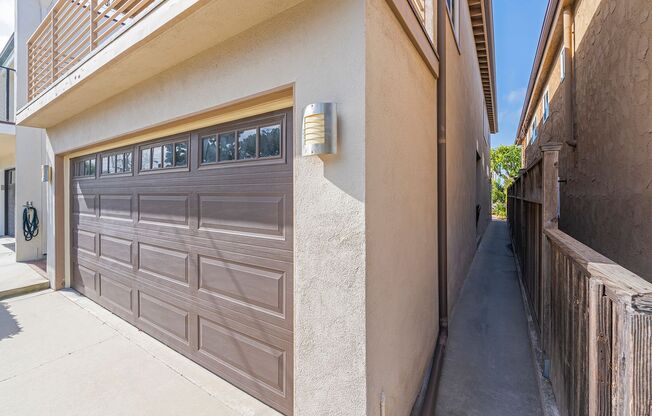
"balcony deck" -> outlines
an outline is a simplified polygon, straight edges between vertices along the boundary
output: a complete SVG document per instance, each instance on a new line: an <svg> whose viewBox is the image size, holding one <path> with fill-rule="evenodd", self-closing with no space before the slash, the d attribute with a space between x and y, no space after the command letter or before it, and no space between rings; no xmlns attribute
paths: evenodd
<svg viewBox="0 0 652 416"><path fill-rule="evenodd" d="M42 22L30 40L28 73L29 85L29 102L17 111L16 120L19 125L46 128L56 125L164 71L231 37L267 20L297 4L303 0L259 0L256 7L249 7L247 3L228 0L132 0L113 2L114 12L97 10L89 0L67 0L60 3L75 3L77 8L74 16L81 16L73 27L68 23L76 17L69 18L68 8L57 9ZM130 17L126 18L126 7L133 7ZM52 42L52 27L54 27L54 46L49 46Z"/></svg>

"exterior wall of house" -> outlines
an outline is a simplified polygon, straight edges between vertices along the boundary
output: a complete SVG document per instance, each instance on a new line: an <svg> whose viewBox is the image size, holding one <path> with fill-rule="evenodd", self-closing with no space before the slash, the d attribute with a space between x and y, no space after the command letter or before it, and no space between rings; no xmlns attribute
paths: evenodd
<svg viewBox="0 0 652 416"><path fill-rule="evenodd" d="M459 48L451 25L447 37L447 152L448 208L448 293L449 308L453 308L463 285L476 250L477 238L485 229L491 219L490 180L488 169L490 132L485 103L483 97L481 80L467 0L460 0L459 5L460 15ZM476 159L479 152L484 173L483 184L476 184ZM479 202L481 207L480 219L476 228L476 206ZM485 195L476 195L477 189L484 189Z"/></svg>
<svg viewBox="0 0 652 416"><path fill-rule="evenodd" d="M294 279L295 321L294 345L295 413L303 415L367 415L366 366L366 299L365 182L365 88L364 1L336 0L327 2L309 0L158 75L48 130L49 141L54 155L109 140L136 131L281 87L293 86L295 98L295 159L294 210L295 272ZM320 101L337 102L341 129L338 155L318 157L300 157L300 112L307 104ZM57 249L51 241L50 251Z"/></svg>
<svg viewBox="0 0 652 416"><path fill-rule="evenodd" d="M384 0L308 0L47 130L46 141L40 152L47 164L60 167L54 176L60 178L62 155L100 144L104 145L134 133L268 92L292 87L295 101L294 256L294 413L304 415L380 415L382 400L385 414L408 414L432 354L437 331L436 80ZM490 220L489 129L467 0L460 0L460 54L450 31L449 41L448 137L450 297L452 307L470 266L478 240ZM300 157L301 110L309 103L323 101L338 103L340 143L337 155ZM48 269L54 274L56 254L65 248L54 237L54 201L63 198L60 186L46 185ZM476 208L479 204L481 215L476 225Z"/></svg>
<svg viewBox="0 0 652 416"><path fill-rule="evenodd" d="M564 141L566 125L569 121L564 110L565 105L562 84L567 78L561 81L561 59L560 57L562 44L558 43L551 49L554 51L553 60L546 81L543 85L540 94L538 95L535 114L537 118L537 127L538 135L536 140L532 143L531 128L532 123L528 124L528 131L527 138L528 144L524 146L525 152L525 160L524 167L528 167L537 161L541 159L541 153L540 146L547 143ZM548 90L550 114L546 120L544 117L544 94Z"/></svg>
<svg viewBox="0 0 652 416"><path fill-rule="evenodd" d="M652 282L652 220L652 190L649 173L652 169L652 92L650 81L652 73L652 55L649 51L652 34L652 4L646 0L631 0L624 2L600 0L583 0L577 3L575 16L575 68L576 149L566 148L563 163L567 170L561 173L567 181L561 188L561 229L606 256Z"/></svg>
<svg viewBox="0 0 652 416"><path fill-rule="evenodd" d="M367 268L366 294L368 415L408 415L421 386L421 377L426 371L433 351L438 329L437 302L437 240L436 79L413 45L385 0L366 0L366 86L365 189ZM381 413L381 400L384 400L384 413Z"/></svg>

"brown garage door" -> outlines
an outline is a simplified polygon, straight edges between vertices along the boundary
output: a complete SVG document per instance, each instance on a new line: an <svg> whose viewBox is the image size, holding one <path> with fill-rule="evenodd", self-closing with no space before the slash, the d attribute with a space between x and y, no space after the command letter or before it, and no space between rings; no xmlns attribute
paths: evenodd
<svg viewBox="0 0 652 416"><path fill-rule="evenodd" d="M292 114L287 110L155 141L77 158L71 162L72 287L111 311L256 397L288 415L292 408L293 329Z"/></svg>

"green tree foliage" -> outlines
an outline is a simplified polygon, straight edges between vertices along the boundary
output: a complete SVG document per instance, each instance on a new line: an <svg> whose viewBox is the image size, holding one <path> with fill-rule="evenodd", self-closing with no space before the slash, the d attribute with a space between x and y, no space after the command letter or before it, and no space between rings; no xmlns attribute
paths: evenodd
<svg viewBox="0 0 652 416"><path fill-rule="evenodd" d="M521 148L515 145L507 146L502 146L491 149L492 192L492 210L494 215L502 217L506 217L507 190L517 176L521 166Z"/></svg>

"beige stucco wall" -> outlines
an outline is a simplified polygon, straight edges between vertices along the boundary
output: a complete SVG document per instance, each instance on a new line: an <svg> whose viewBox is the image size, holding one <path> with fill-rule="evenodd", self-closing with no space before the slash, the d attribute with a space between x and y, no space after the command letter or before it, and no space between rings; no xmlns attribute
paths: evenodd
<svg viewBox="0 0 652 416"><path fill-rule="evenodd" d="M60 153L102 141L283 86L293 85L297 111L312 102L329 101L338 103L340 127L339 155L326 157L296 157L294 197L295 255L295 413L303 415L367 415L366 384L365 260L364 181L365 158L364 89L364 0L334 0L326 2L308 1L157 76L49 130L50 142L54 153ZM295 132L299 131L299 114L295 119ZM295 148L299 151L299 137L297 133Z"/></svg>
<svg viewBox="0 0 652 416"><path fill-rule="evenodd" d="M385 0L367 0L366 27L366 106L365 179L367 270L366 292L368 415L381 415L381 400L384 395L384 415L408 415L412 406L433 351L438 329L437 310L436 143L436 80L400 25Z"/></svg>
<svg viewBox="0 0 652 416"><path fill-rule="evenodd" d="M51 165L54 156L103 142L278 88L292 86L295 94L295 172L294 195L295 257L294 293L295 311L295 415L379 415L381 396L385 398L385 415L409 413L433 350L437 329L436 128L436 81L383 0L309 0L49 129L45 153ZM449 44L448 135L450 299L456 299L475 252L476 242L489 221L490 203L488 176L482 180L488 161L489 128L481 90L480 76L466 0L461 0L461 55L453 42ZM299 157L300 109L317 100L338 103L340 143L337 156ZM55 258L54 251L64 249L48 239L49 262ZM476 204L482 205L482 219L476 229ZM51 184L48 188L48 204L52 206L55 196ZM476 154L482 155L478 170Z"/></svg>
<svg viewBox="0 0 652 416"><path fill-rule="evenodd" d="M647 0L610 1L606 0L583 0L578 2L575 17L575 65L576 81L575 92L577 149L566 147L562 156L562 177L569 181L561 186L561 210L560 227L567 233L648 280L652 281L652 191L650 176L652 168L652 91L650 80L652 73L652 55L649 50L652 37L652 4Z"/></svg>
<svg viewBox="0 0 652 416"><path fill-rule="evenodd" d="M483 95L480 75L467 1L460 0L460 14L459 47L450 24L447 36L447 165L448 207L448 289L449 309L453 308L463 285L476 250L477 238L485 229L490 219L491 210L488 173L486 169L489 159L489 145L490 137L488 120ZM486 176L479 187L476 181L476 153L481 155L482 169ZM481 217L476 230L476 203L481 204ZM484 195L477 195L475 190L484 188Z"/></svg>

